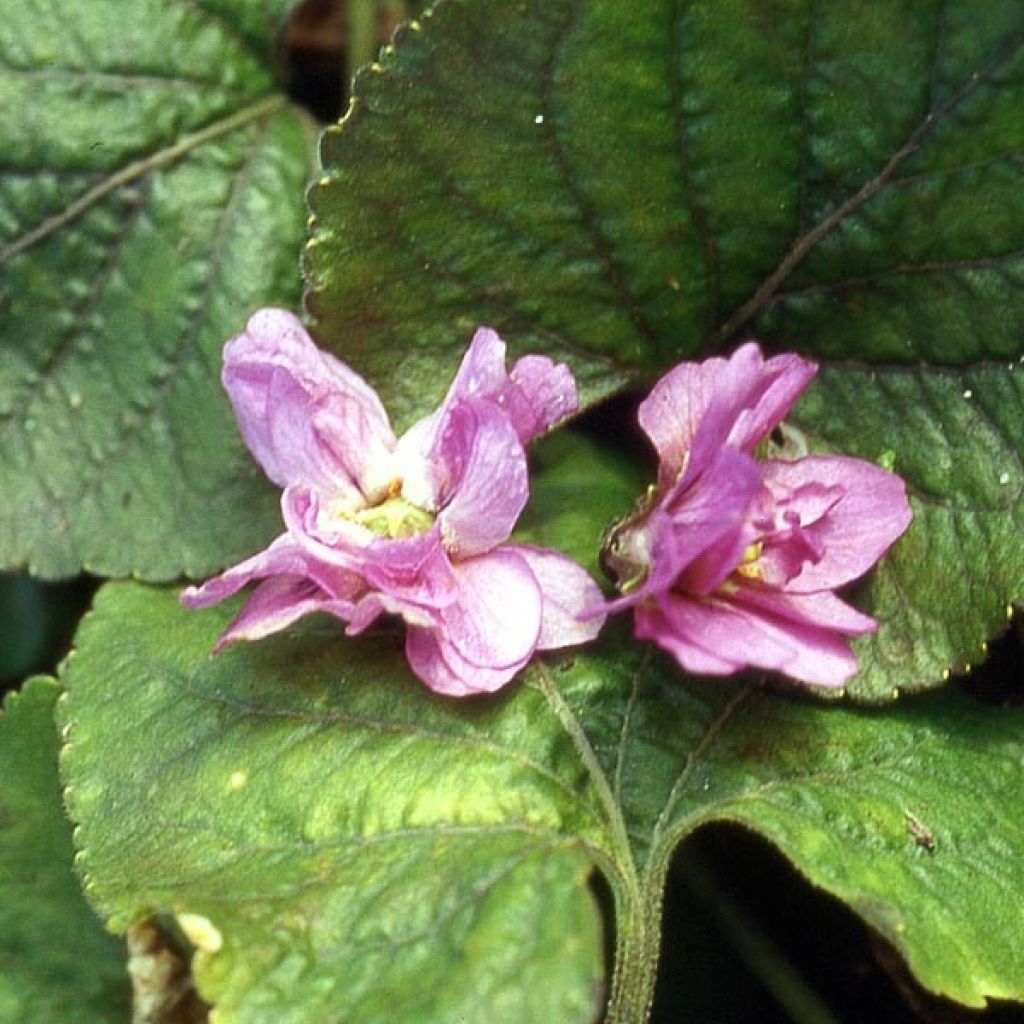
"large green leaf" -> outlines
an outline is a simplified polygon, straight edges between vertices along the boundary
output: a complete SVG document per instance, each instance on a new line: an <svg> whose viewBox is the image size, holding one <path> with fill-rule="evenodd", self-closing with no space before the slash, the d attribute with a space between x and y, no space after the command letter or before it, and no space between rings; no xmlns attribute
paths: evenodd
<svg viewBox="0 0 1024 1024"><path fill-rule="evenodd" d="M442 1L358 79L348 118L322 138L322 159L328 174L309 194L314 218L307 256L308 304L321 338L369 373L404 418L432 406L460 349L480 321L502 330L516 351L542 351L570 362L582 382L585 402L753 333L775 350L798 350L823 361L821 380L796 413L812 447L884 460L909 481L917 516L910 533L860 599L883 623L878 637L858 645L865 668L849 691L872 701L934 684L973 661L1005 622L1007 604L1024 596L1024 553L1015 540L1021 523L1023 417L1017 357L1024 353L1024 7L1016 0L859 0L855 3L724 0L636 4L628 0L565 0L523 5L494 0Z"/></svg>
<svg viewBox="0 0 1024 1024"><path fill-rule="evenodd" d="M62 706L70 741L62 761L88 888L116 929L155 909L182 914L202 950L194 964L201 993L216 1004L219 1021L588 1021L599 999L600 929L586 880L592 866L604 872L615 894L617 954L609 1020L634 1024L645 1015L657 956L661 892L671 852L688 833L713 820L744 824L774 841L807 877L848 904L900 951L924 986L974 1006L991 997L1024 999L1019 941L1024 917L1017 895L1024 884L1024 711L984 707L953 689L875 710L790 700L750 682L686 680L668 660L631 642L621 623L598 645L542 661L495 699L439 700L408 675L396 635L347 640L333 622L316 620L271 640L208 656L233 607L192 614L178 607L174 593L110 583L100 594L64 676L70 694Z"/></svg>
<svg viewBox="0 0 1024 1024"><path fill-rule="evenodd" d="M274 522L274 496L243 450L218 383L220 347L259 304L295 304L299 295L295 262L303 231L302 191L310 163L310 131L287 105L270 60L286 0L257 4L236 0L101 0L71 4L0 2L0 150L0 510L0 563L55 577L87 567L99 573L160 579L207 572L265 542Z"/></svg>
<svg viewBox="0 0 1024 1024"><path fill-rule="evenodd" d="M57 767L57 735L53 711L60 688L51 680L36 678L26 683L20 693L8 695L0 721L0 773L4 780L0 801L0 977L0 1020L7 1022L34 1021L63 1024L87 1021L97 1024L122 1024L130 1015L130 991L123 943L106 933L82 893L72 865L73 853L71 826L62 808Z"/></svg>

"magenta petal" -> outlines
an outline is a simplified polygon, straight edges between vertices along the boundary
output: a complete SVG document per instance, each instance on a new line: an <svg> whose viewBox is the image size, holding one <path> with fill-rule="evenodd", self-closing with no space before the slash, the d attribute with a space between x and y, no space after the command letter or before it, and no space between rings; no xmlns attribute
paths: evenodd
<svg viewBox="0 0 1024 1024"><path fill-rule="evenodd" d="M711 658L733 666L726 671L732 672L746 665L778 671L798 680L816 685L843 686L857 671L857 661L844 638L831 629L792 620L716 598L691 599L683 595L669 594L661 602L661 619L637 619L637 635L652 639L674 655L683 667L695 672L707 672Z"/></svg>
<svg viewBox="0 0 1024 1024"><path fill-rule="evenodd" d="M676 622L677 614L671 597L659 601L649 601L637 606L634 613L635 634L638 639L652 640L673 656L683 669L698 675L729 675L746 668L746 663L741 660L730 658L728 650L716 651L705 645L699 631L686 628L685 610L680 624Z"/></svg>
<svg viewBox="0 0 1024 1024"><path fill-rule="evenodd" d="M497 406L483 400L461 400L451 408L441 445L441 459L451 475L452 483L439 516L445 547L456 557L467 557L490 550L507 538L527 501L528 489L526 456L513 425Z"/></svg>
<svg viewBox="0 0 1024 1024"><path fill-rule="evenodd" d="M253 591L239 613L219 639L214 649L216 653L232 642L257 640L284 629L305 615L323 611L344 619L352 612L351 602L332 598L307 579L295 576L279 575L266 580Z"/></svg>
<svg viewBox="0 0 1024 1024"><path fill-rule="evenodd" d="M525 560L539 585L543 604L540 634L536 645L538 650L554 649L588 642L597 636L605 621L603 595L589 574L576 562L566 556L554 551L523 545L505 545L501 550L514 552Z"/></svg>
<svg viewBox="0 0 1024 1024"><path fill-rule="evenodd" d="M830 591L823 591L810 594L800 594L763 586L755 582L739 581L729 597L730 603L752 609L777 618L830 630L850 636L876 632L877 621L848 604Z"/></svg>
<svg viewBox="0 0 1024 1024"><path fill-rule="evenodd" d="M651 522L660 523L652 544L652 566L645 592L661 591L673 585L685 570L689 586L700 592L711 591L736 567L751 539L748 523L748 512L761 486L758 466L749 455L730 448L720 448L707 470L677 496L671 494L665 499L666 516L651 516Z"/></svg>
<svg viewBox="0 0 1024 1024"><path fill-rule="evenodd" d="M357 486L366 492L381 485L379 477L386 476L389 453L395 442L386 414L374 391L365 381L333 356L316 348L298 318L282 310L265 309L250 318L246 331L225 344L222 381L230 396L244 440L271 480L282 486L302 481L338 491Z"/></svg>
<svg viewBox="0 0 1024 1024"><path fill-rule="evenodd" d="M780 422L817 371L816 365L791 354L765 359L755 342L741 346L730 359L712 358L700 363L682 363L660 379L638 410L639 423L654 443L661 460L659 479L663 486L679 477L684 468L688 481L702 471L715 452L725 443L749 452Z"/></svg>
<svg viewBox="0 0 1024 1024"><path fill-rule="evenodd" d="M800 573L786 583L786 591L805 593L831 589L858 578L874 565L906 529L912 518L904 482L897 476L869 462L841 456L811 456L795 461L767 461L760 464L766 485L781 500L788 500L790 508L809 518L818 510L816 504L809 510L801 505L801 493L805 487L811 496L806 502L813 505L817 492L811 485L839 488L842 494L817 521L812 521L806 530L822 553L818 561L805 563Z"/></svg>

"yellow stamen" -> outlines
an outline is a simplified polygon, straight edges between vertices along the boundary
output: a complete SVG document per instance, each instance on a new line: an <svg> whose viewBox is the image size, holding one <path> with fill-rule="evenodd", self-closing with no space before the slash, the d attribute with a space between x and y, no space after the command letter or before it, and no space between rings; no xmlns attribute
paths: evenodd
<svg viewBox="0 0 1024 1024"><path fill-rule="evenodd" d="M756 564L761 555L763 547L761 541L748 546L744 552L740 563L734 571L745 578L762 581L763 577L760 567Z"/></svg>

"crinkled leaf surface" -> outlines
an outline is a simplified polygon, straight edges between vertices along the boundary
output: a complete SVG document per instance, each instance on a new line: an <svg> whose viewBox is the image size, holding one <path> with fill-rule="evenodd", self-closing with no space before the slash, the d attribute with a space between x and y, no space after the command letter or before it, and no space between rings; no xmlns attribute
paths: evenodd
<svg viewBox="0 0 1024 1024"><path fill-rule="evenodd" d="M303 231L302 191L310 166L310 131L287 106L271 61L287 0L98 0L69 4L0 2L0 272L0 563L51 576L72 574L84 566L99 573L161 579L210 571L262 544L274 529L275 498L242 447L218 382L221 345L258 305L297 303L296 257Z"/></svg>
<svg viewBox="0 0 1024 1024"><path fill-rule="evenodd" d="M194 967L203 996L217 1004L215 1021L304 1022L592 1021L600 1006L601 933L588 882L591 859L586 838L600 836L599 812L580 795L584 773L560 731L544 728L548 710L535 690L524 700L455 703L433 700L405 669L397 636L347 644L334 624L315 624L271 645L246 647L211 661L208 653L227 612L199 616L179 609L174 594L125 584L105 588L67 669L74 693L64 712L70 740L63 757L72 815L82 825L80 864L113 928L124 928L147 908L203 915L223 937L220 951L199 954ZM131 620L133 639L124 643L123 622Z"/></svg>
<svg viewBox="0 0 1024 1024"><path fill-rule="evenodd" d="M436 367L451 364L478 322L491 323L520 351L543 351L573 364L587 401L753 334L775 349L800 351L823 361L821 380L797 414L811 445L884 460L909 480L917 522L860 603L884 622L878 637L859 645L865 668L849 691L872 701L937 683L951 669L978 659L981 645L1004 624L1007 604L1024 596L1024 555L1020 546L1022 386L1015 362L1024 350L1024 5L1015 0L866 0L854 4L729 0L636 4L629 0L563 0L525 5L493 0L442 0L359 80L351 113L321 143L327 176L310 194L315 221L307 255L308 303L322 338L371 375L406 417L431 406L447 378Z"/></svg>
<svg viewBox="0 0 1024 1024"><path fill-rule="evenodd" d="M585 880L593 866L605 874L616 896L618 949L610 1020L642 1020L657 955L660 895L672 850L694 828L723 819L753 828L775 843L811 881L838 896L893 943L925 986L974 1006L991 997L1024 999L1024 971L1018 940L1024 921L1017 894L1024 885L1024 711L983 707L953 689L872 709L824 705L761 689L755 680L687 680L674 663L632 640L625 620L611 624L599 644L541 661L496 698L459 701L432 696L406 671L399 634L346 640L334 620L312 619L279 637L208 656L236 605L191 614L179 608L174 593L115 583L103 589L65 672L70 697L62 705L69 741L63 761L85 874L101 909L118 929L152 909L202 915L221 935L221 950L200 953L196 967L203 995L217 1003L221 1021L321 1021L330 1011L351 1022L590 1020L600 1002L600 920ZM592 480L583 504L600 508L600 485ZM564 518L570 538L584 535L579 517Z"/></svg>
<svg viewBox="0 0 1024 1024"><path fill-rule="evenodd" d="M60 687L52 680L35 678L7 697L0 720L0 773L5 781L0 798L0 961L0 1020L75 1024L81 1020L103 1024L121 1024L130 1017L130 991L123 943L106 933L84 896L72 866L73 850L71 827L62 807L57 768L57 734L53 713Z"/></svg>

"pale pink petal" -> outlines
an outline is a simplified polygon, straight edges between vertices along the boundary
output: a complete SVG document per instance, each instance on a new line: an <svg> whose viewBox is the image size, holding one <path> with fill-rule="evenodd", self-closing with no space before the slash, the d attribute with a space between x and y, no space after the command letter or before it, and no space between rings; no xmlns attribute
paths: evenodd
<svg viewBox="0 0 1024 1024"><path fill-rule="evenodd" d="M495 404L480 400L461 400L451 407L440 447L440 461L446 466L451 482L444 497L439 519L445 547L454 557L464 558L490 550L508 537L528 498L528 486L526 456L515 430L508 418Z"/></svg>
<svg viewBox="0 0 1024 1024"><path fill-rule="evenodd" d="M282 486L301 482L339 491L356 487L367 493L377 490L388 472L389 454L395 443L386 414L370 385L341 362L316 347L297 318L282 310L265 309L252 316L245 331L225 344L222 380L232 402L244 440L271 480Z"/></svg>
<svg viewBox="0 0 1024 1024"><path fill-rule="evenodd" d="M497 668L520 663L535 649L541 628L542 598L538 584L529 566L519 554L503 549L498 549L454 565L459 588L459 600L441 610L441 622L448 640L469 663L485 667Z"/></svg>
<svg viewBox="0 0 1024 1024"><path fill-rule="evenodd" d="M353 611L351 602L333 598L307 579L298 576L280 575L266 580L253 590L239 613L218 640L213 652L218 652L230 643L257 640L284 629L306 615L318 612L326 612L344 620Z"/></svg>
<svg viewBox="0 0 1024 1024"><path fill-rule="evenodd" d="M447 693L489 692L507 681L528 662L536 648L542 622L542 598L537 581L525 560L513 551L498 549L454 566L459 585L459 600L439 611L439 626L433 632L411 627L408 634L407 654L414 671L433 689Z"/></svg>
<svg viewBox="0 0 1024 1024"><path fill-rule="evenodd" d="M578 397L575 380L566 364L557 364L544 356L528 355L518 360L494 398L510 418L523 445L578 410Z"/></svg>
<svg viewBox="0 0 1024 1024"><path fill-rule="evenodd" d="M504 545L501 550L514 552L525 560L539 585L543 603L540 634L536 645L538 650L554 649L588 642L597 636L604 623L603 596L597 585L583 567L559 552L523 545Z"/></svg>
<svg viewBox="0 0 1024 1024"><path fill-rule="evenodd" d="M434 630L411 626L407 630L405 652L411 669L431 690L448 696L461 697L494 692L510 682L529 659L528 655L521 663L496 669L485 668L468 662Z"/></svg>
<svg viewBox="0 0 1024 1024"><path fill-rule="evenodd" d="M469 400L482 400L494 403L507 417L523 445L578 409L578 396L574 378L568 367L541 356L526 356L517 361L509 374L505 368L506 345L492 329L481 326L477 331L444 400L438 409L412 426L397 443L397 459L404 482L403 495L423 507L437 509L445 479L443 451L444 436L454 407Z"/></svg>
<svg viewBox="0 0 1024 1024"><path fill-rule="evenodd" d="M843 686L857 671L857 661L844 638L832 629L777 616L766 610L746 607L718 597L698 598L673 593L665 595L660 602L661 617L646 614L637 616L637 636L653 640L674 655L683 667L694 672L710 673L708 666L713 659L732 666L724 672L734 672L747 665L777 671L798 680L816 685Z"/></svg>
<svg viewBox="0 0 1024 1024"><path fill-rule="evenodd" d="M437 510L441 501L441 491L445 484L446 472L441 453L451 409L466 398L492 398L503 388L507 380L505 365L506 346L494 330L482 326L476 332L444 399L438 409L415 423L397 442L396 457L404 481L403 494L410 500L422 507Z"/></svg>
<svg viewBox="0 0 1024 1024"><path fill-rule="evenodd" d="M406 538L385 538L325 512L318 493L305 487L290 487L282 493L282 514L290 537L313 561L358 574L369 586L402 600L429 607L439 607L453 602L458 596L458 585L453 575L451 563L441 541L440 523L421 534Z"/></svg>
<svg viewBox="0 0 1024 1024"><path fill-rule="evenodd" d="M843 456L809 456L795 461L766 461L760 464L765 483L776 496L809 522L805 530L822 554L818 560L806 562L800 572L786 583L786 591L808 593L835 588L861 576L877 562L908 526L912 518L904 482L897 476L869 462ZM821 487L835 488L842 494L823 513L817 500Z"/></svg>
<svg viewBox="0 0 1024 1024"><path fill-rule="evenodd" d="M354 574L334 565L322 564L311 557L288 533L278 537L269 547L198 586L187 587L180 596L181 605L191 609L202 608L216 604L237 592L254 580L280 575L294 576L309 579L330 596L350 598L359 591L363 582Z"/></svg>

